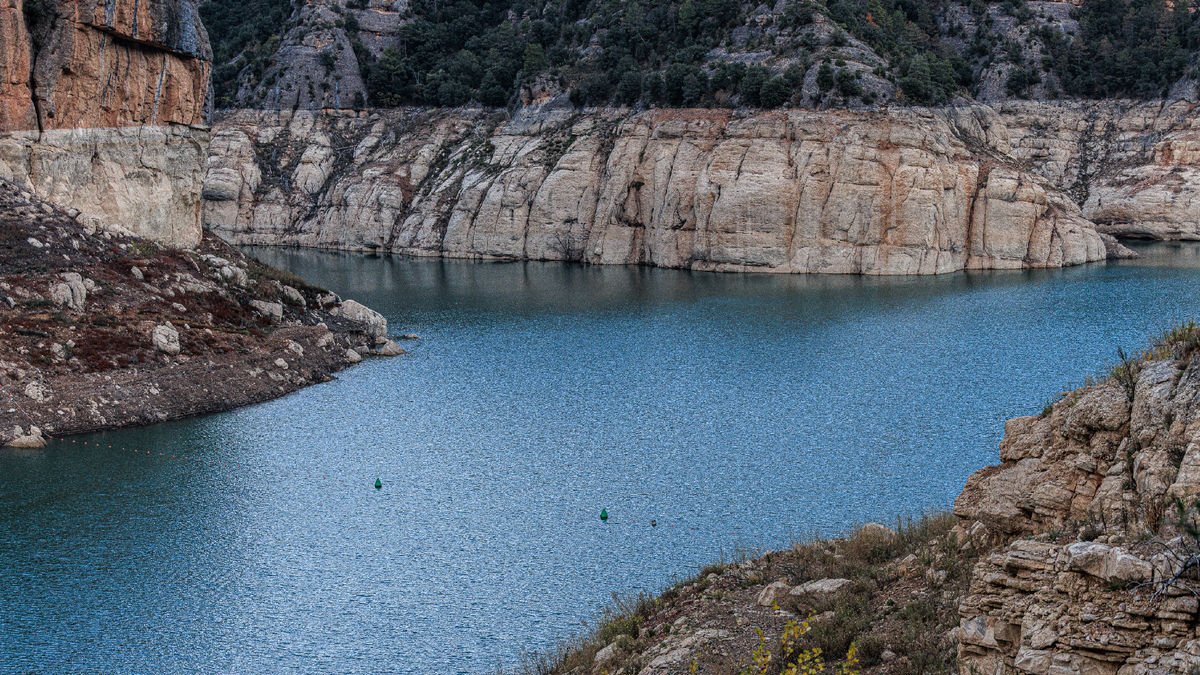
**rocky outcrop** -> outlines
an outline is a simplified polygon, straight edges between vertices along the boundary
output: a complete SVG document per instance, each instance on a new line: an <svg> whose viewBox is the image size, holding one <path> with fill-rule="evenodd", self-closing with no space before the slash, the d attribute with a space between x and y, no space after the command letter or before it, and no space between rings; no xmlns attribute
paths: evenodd
<svg viewBox="0 0 1200 675"><path fill-rule="evenodd" d="M115 226L166 245L190 248L200 243L201 190L209 136L208 130L177 125L141 127L61 129L42 132L0 133L0 178L25 186L51 202L83 212L98 225Z"/></svg>
<svg viewBox="0 0 1200 675"><path fill-rule="evenodd" d="M293 13L267 65L263 69L244 68L238 80L235 100L241 105L269 110L306 110L363 108L368 102L363 67L381 56L385 49L400 44L400 30L411 21L408 0L372 0L363 2L343 0L307 0L293 4ZM360 63L360 56L367 58L369 63Z"/></svg>
<svg viewBox="0 0 1200 675"><path fill-rule="evenodd" d="M162 248L144 240L98 230L7 182L0 181L0 447L35 448L45 445L47 438L160 421L222 410L274 398L321 380L369 355L395 355L403 351L387 337L387 320L362 306L286 276L245 257L209 234L193 252ZM256 310L259 304L271 304L279 309L268 316Z"/></svg>
<svg viewBox="0 0 1200 675"><path fill-rule="evenodd" d="M1122 237L1164 240L1200 240L1200 118L1196 101L1149 102L1114 101L1037 103L1033 102L1007 102L993 108L975 105L952 108L947 111L960 133L1001 154L1009 156L1071 196L1101 232Z"/></svg>
<svg viewBox="0 0 1200 675"><path fill-rule="evenodd" d="M203 196L205 226L238 243L284 244L455 257L581 261L594 264L641 264L699 270L805 273L934 274L966 269L1056 267L1105 259L1105 243L1070 199L999 153L980 150L939 112L900 108L872 113L784 111L747 115L723 110L659 110L636 114L620 110L526 109L511 120L487 111L407 110L368 113L235 113L221 120L213 144Z"/></svg>
<svg viewBox="0 0 1200 675"><path fill-rule="evenodd" d="M208 139L207 125L211 52L193 0L156 0L148 3L129 0L47 0L28 6L21 0L5 0L0 7L0 177L28 187L57 204L83 211L101 224L116 225L163 243L186 247L197 245L201 237L199 191Z"/></svg>
<svg viewBox="0 0 1200 675"><path fill-rule="evenodd" d="M836 666L871 674L957 672L963 675L1169 675L1200 672L1200 408L1200 328L1188 324L1169 333L1145 355L1119 363L1108 377L1065 395L1038 416L1010 420L1000 450L1001 465L977 471L956 501L953 516L937 516L893 530L870 523L843 539L810 541L729 566L714 565L659 596L609 611L595 633L547 661L546 671L559 674L621 672L645 675L685 673L780 672L792 665L848 656Z"/></svg>
<svg viewBox="0 0 1200 675"><path fill-rule="evenodd" d="M1040 416L1010 420L1001 449L1002 465L975 473L954 506L961 530L974 546L999 545L974 570L969 591L960 603L959 670L963 673L1068 673L1126 674L1194 672L1200 665L1200 606L1189 561L1200 561L1194 501L1200 493L1200 445L1196 441L1200 406L1200 334L1192 327L1175 332L1145 360L1117 367L1112 378L1069 394Z"/></svg>

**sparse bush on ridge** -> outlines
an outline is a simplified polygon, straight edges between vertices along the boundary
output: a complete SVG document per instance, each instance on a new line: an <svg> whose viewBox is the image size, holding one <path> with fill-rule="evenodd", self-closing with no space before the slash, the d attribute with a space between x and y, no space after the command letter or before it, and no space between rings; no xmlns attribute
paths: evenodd
<svg viewBox="0 0 1200 675"><path fill-rule="evenodd" d="M751 627L741 658L734 652L728 671L750 675L849 674L879 664L886 647L897 651L911 667L897 665L897 673L949 672L955 652L943 636L958 621L953 596L966 585L975 554L960 551L952 530L956 520L947 513L899 521L894 535L883 536L860 530L843 539L807 541L757 559L710 565L656 597L618 598L602 613L595 629L542 655L528 658L516 672L525 675L556 675L593 672L597 652L615 643L618 656L598 672L614 672L622 667L645 667L642 654L674 633L672 629L680 607L730 597L731 593L753 598L769 580L786 577L794 583L826 578L849 578L854 586L833 594L808 599L786 596L775 605L793 616L772 626ZM883 598L893 587L909 555L913 556L905 574L913 574L913 569L937 569L945 574L936 578L939 591L893 601ZM705 664L692 661L693 673ZM921 583L935 583L918 573Z"/></svg>

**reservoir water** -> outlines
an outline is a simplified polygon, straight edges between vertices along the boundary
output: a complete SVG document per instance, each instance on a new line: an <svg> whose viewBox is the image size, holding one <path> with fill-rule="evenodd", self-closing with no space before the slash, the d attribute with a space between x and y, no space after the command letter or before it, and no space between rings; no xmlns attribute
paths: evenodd
<svg viewBox="0 0 1200 675"><path fill-rule="evenodd" d="M1038 412L1055 395L1182 319L1200 317L1200 248L1188 244L1141 247L1142 260L1054 271L975 273L932 278L785 277L535 264L450 262L260 249L255 254L386 313L395 332L422 335L405 358L370 361L325 384L252 408L153 427L58 440L42 451L0 451L0 672L312 672L487 673L578 633L615 594L651 593L723 556L785 546L799 537L840 534L853 524L948 508L971 472L995 461L1005 418Z"/></svg>

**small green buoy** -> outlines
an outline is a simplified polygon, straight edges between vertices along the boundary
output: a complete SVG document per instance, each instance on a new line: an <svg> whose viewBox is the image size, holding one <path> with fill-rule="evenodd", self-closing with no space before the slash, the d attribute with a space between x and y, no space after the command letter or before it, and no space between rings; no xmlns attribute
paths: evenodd
<svg viewBox="0 0 1200 675"><path fill-rule="evenodd" d="M382 479L378 478L375 482L374 486L376 490L381 490L383 485L381 480Z"/></svg>
<svg viewBox="0 0 1200 675"><path fill-rule="evenodd" d="M600 513L600 520L603 522L607 522L609 515L606 509L602 509Z"/></svg>

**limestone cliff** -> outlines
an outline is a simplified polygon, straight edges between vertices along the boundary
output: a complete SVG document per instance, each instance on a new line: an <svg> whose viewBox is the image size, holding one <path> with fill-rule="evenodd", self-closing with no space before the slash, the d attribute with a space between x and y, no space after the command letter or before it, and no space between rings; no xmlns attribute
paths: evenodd
<svg viewBox="0 0 1200 675"><path fill-rule="evenodd" d="M82 211L103 225L117 225L169 245L194 246L201 240L199 191L208 139L207 126L211 53L194 0L157 0L151 3L128 0L44 0L35 4L17 0L5 0L0 6L0 177L25 185L52 202Z"/></svg>
<svg viewBox="0 0 1200 675"><path fill-rule="evenodd" d="M1108 101L1101 102L1007 103L999 106L994 120L1000 124L986 134L1003 151L1024 162L1072 196L1100 231L1119 236L1158 239L1200 239L1200 117L1196 101L1148 102Z"/></svg>
<svg viewBox="0 0 1200 675"><path fill-rule="evenodd" d="M1105 259L1105 242L1069 198L1001 153L985 148L940 112L917 109L853 112L782 111L746 114L725 110L588 111L529 108L510 119L488 111L407 109L364 113L234 113L221 120L214 140L204 192L205 225L234 242L302 245L455 257L584 261L593 264L641 264L698 270L888 274L935 274L965 269L1055 267Z"/></svg>

